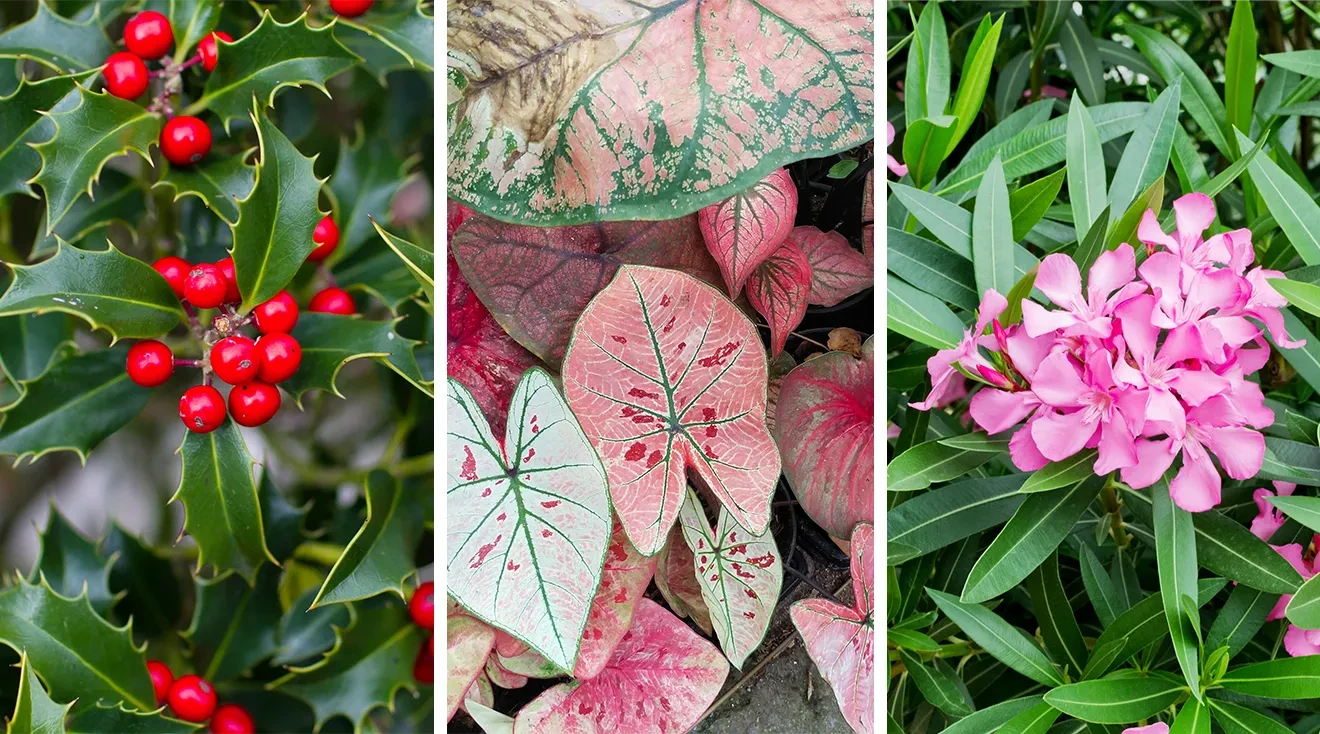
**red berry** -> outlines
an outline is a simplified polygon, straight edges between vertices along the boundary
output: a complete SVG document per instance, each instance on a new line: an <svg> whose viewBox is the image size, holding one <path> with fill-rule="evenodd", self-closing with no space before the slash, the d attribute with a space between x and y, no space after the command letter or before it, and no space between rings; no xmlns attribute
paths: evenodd
<svg viewBox="0 0 1320 734"><path fill-rule="evenodd" d="M296 339L286 333L273 333L262 336L257 342L260 364L258 379L265 383L275 384L285 381L294 375L300 366L301 356L301 348Z"/></svg>
<svg viewBox="0 0 1320 734"><path fill-rule="evenodd" d="M214 734L254 734L256 725L246 709L236 704L225 704L217 708L210 723L210 731Z"/></svg>
<svg viewBox="0 0 1320 734"><path fill-rule="evenodd" d="M326 216L316 225L312 237L313 241L318 246L308 255L308 260L314 262L321 262L331 255L337 247L340 235L332 216Z"/></svg>
<svg viewBox="0 0 1320 734"><path fill-rule="evenodd" d="M128 352L126 370L131 380L138 385L144 387L156 387L166 382L172 375L174 368L174 355L166 345L157 340L142 340L133 345Z"/></svg>
<svg viewBox="0 0 1320 734"><path fill-rule="evenodd" d="M375 0L330 0L329 5L338 15L345 17L357 17L363 14L369 10L373 4Z"/></svg>
<svg viewBox="0 0 1320 734"><path fill-rule="evenodd" d="M246 427L257 427L267 422L279 411L281 400L279 390L270 384L258 380L235 388L229 394L229 411L236 423Z"/></svg>
<svg viewBox="0 0 1320 734"><path fill-rule="evenodd" d="M173 256L166 256L154 262L153 267L166 281L180 299L184 298L186 276L192 268L191 264L181 258Z"/></svg>
<svg viewBox="0 0 1320 734"><path fill-rule="evenodd" d="M227 42L232 42L233 38L225 32L221 31L214 31L202 39L198 44L198 51L201 58L201 64L204 70L208 72L213 71L216 65L218 49L217 44L217 38Z"/></svg>
<svg viewBox="0 0 1320 734"><path fill-rule="evenodd" d="M351 315L356 313L356 306L351 296L345 291L337 287L328 287L317 293L309 302L308 310L312 312L345 315Z"/></svg>
<svg viewBox="0 0 1320 734"><path fill-rule="evenodd" d="M186 675L179 678L171 687L168 694L168 700L171 711L180 719L191 722L200 723L209 719L216 710L217 696L213 686L206 680L196 675Z"/></svg>
<svg viewBox="0 0 1320 734"><path fill-rule="evenodd" d="M103 71L106 87L111 94L122 99L131 100L138 98L146 91L149 82L148 69L139 57L127 52L117 52L108 57Z"/></svg>
<svg viewBox="0 0 1320 734"><path fill-rule="evenodd" d="M165 663L155 660L148 660L146 666L152 681L157 706L164 705L171 687L174 681L174 677L170 669Z"/></svg>
<svg viewBox="0 0 1320 734"><path fill-rule="evenodd" d="M186 427L197 433L208 433L219 427L224 421L226 415L224 399L217 389L208 385L199 385L188 389L180 399L179 415Z"/></svg>
<svg viewBox="0 0 1320 734"><path fill-rule="evenodd" d="M256 379L261 365L260 355L253 340L243 335L234 335L222 339L211 348L210 355L211 368L219 379L230 385L243 385Z"/></svg>
<svg viewBox="0 0 1320 734"><path fill-rule="evenodd" d="M282 290L269 300L257 306L253 312L257 329L263 334L282 333L288 333L292 331L297 321L299 311L296 301L287 292Z"/></svg>
<svg viewBox="0 0 1320 734"><path fill-rule="evenodd" d="M226 286L225 303L232 304L237 304L241 302L241 295L238 288L234 268L234 263L232 257L229 257L217 262L216 266L220 269L226 280Z"/></svg>
<svg viewBox="0 0 1320 734"><path fill-rule="evenodd" d="M433 683L434 677L434 665L433 642L429 645L424 645L419 651L414 665L413 674L415 679L420 682L427 684Z"/></svg>
<svg viewBox="0 0 1320 734"><path fill-rule="evenodd" d="M208 126L198 118L190 116L178 116L166 123L162 131L159 144L163 155L170 163L180 166L189 165L200 161L209 153L212 143L212 135Z"/></svg>
<svg viewBox="0 0 1320 734"><path fill-rule="evenodd" d="M216 308L225 302L228 288L228 283L221 268L213 264L202 263L194 266L188 273L185 282L185 297L188 302L199 308Z"/></svg>
<svg viewBox="0 0 1320 734"><path fill-rule="evenodd" d="M428 630L434 630L434 582L425 582L418 587L411 598L408 605L409 614L416 625Z"/></svg>
<svg viewBox="0 0 1320 734"><path fill-rule="evenodd" d="M155 11L144 11L136 14L128 21L124 29L124 40L129 51L146 60L154 60L166 55L173 43L173 35L171 25L165 15Z"/></svg>

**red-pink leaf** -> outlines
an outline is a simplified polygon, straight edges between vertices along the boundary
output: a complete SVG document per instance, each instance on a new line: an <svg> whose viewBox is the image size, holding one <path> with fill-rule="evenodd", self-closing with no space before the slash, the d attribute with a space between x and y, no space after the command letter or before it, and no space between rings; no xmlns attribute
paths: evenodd
<svg viewBox="0 0 1320 734"><path fill-rule="evenodd" d="M775 427L775 418L783 379L796 365L794 358L788 352L782 352L769 362L769 375L767 405L767 425L773 434Z"/></svg>
<svg viewBox="0 0 1320 734"><path fill-rule="evenodd" d="M779 552L770 533L754 534L736 523L727 511L720 510L717 531L712 531L696 493L689 489L680 514L680 523L688 546L694 556L694 570L715 629L725 654L734 666L740 668L749 655L762 643L777 602L782 582L783 570Z"/></svg>
<svg viewBox="0 0 1320 734"><path fill-rule="evenodd" d="M778 249L792 230L797 211L798 199L797 190L787 170L781 167L747 189L722 202L701 209L698 214L702 234L708 249L718 264L729 294L736 297L756 267Z"/></svg>
<svg viewBox="0 0 1320 734"><path fill-rule="evenodd" d="M454 200L451 199L447 201L447 241L451 241L457 229L469 218L475 214L472 209Z"/></svg>
<svg viewBox="0 0 1320 734"><path fill-rule="evenodd" d="M493 685L506 689L516 689L525 686L529 679L525 676L509 671L500 664L498 654L492 654L487 660L484 673Z"/></svg>
<svg viewBox="0 0 1320 734"><path fill-rule="evenodd" d="M496 630L495 650L499 655L512 658L520 655L528 651L529 647L523 642L500 630Z"/></svg>
<svg viewBox="0 0 1320 734"><path fill-rule="evenodd" d="M621 264L649 265L680 270L718 284L718 268L706 251L694 215L661 221L602 222L597 224L546 228L514 225L479 215L467 220L454 238L452 249L465 277L477 294L514 339L553 366L560 366L575 323L587 304L614 277Z"/></svg>
<svg viewBox="0 0 1320 734"><path fill-rule="evenodd" d="M807 257L812 269L812 282L809 300L810 304L827 307L836 305L845 299L873 285L873 268L867 257L853 248L843 236L836 232L824 232L813 226L802 226L794 229L789 239L799 247Z"/></svg>
<svg viewBox="0 0 1320 734"><path fill-rule="evenodd" d="M868 171L864 188L862 204L862 243L863 253L869 263L874 264L873 250L874 236L874 218L873 189L874 169Z"/></svg>
<svg viewBox="0 0 1320 734"><path fill-rule="evenodd" d="M447 654L446 661L447 683L447 718L451 719L462 703L465 695L483 669L494 644L494 630L482 622L467 615L452 615L447 617Z"/></svg>
<svg viewBox="0 0 1320 734"><path fill-rule="evenodd" d="M779 453L765 426L766 358L752 323L722 294L699 280L677 271L625 265L614 279L590 304L579 319L563 366L565 396L605 465L615 511L636 548L646 556L659 552L678 514L687 482L685 467L691 467L741 525L762 533L769 520L769 500L780 471Z"/></svg>
<svg viewBox="0 0 1320 734"><path fill-rule="evenodd" d="M873 527L869 524L860 524L853 534L851 545L854 607L847 607L824 599L810 599L794 603L789 611L793 623L804 639L808 653L832 688L844 717L856 732L868 734L873 731L874 687L874 631L872 582L873 564Z"/></svg>
<svg viewBox="0 0 1320 734"><path fill-rule="evenodd" d="M863 344L861 360L844 351L829 352L798 365L782 381L776 413L775 436L784 460L784 473L807 515L833 536L847 539L857 523L874 521L874 451L875 429L873 379L874 365L873 338Z"/></svg>
<svg viewBox="0 0 1320 734"><path fill-rule="evenodd" d="M464 711L468 710L468 705L475 702L483 706L489 707L494 705L494 696L492 682L484 672L480 672L464 694L460 706Z"/></svg>
<svg viewBox="0 0 1320 734"><path fill-rule="evenodd" d="M616 522L601 578L584 633L574 677L582 680L594 677L604 668L611 654L631 625L636 604L648 588L656 566L656 558L642 556L633 548L620 524Z"/></svg>
<svg viewBox="0 0 1320 734"><path fill-rule="evenodd" d="M771 331L771 354L776 355L781 352L790 332L797 328L806 312L812 280L811 267L804 254L791 241L787 241L754 270L747 283L747 294L749 302L766 319Z"/></svg>
<svg viewBox="0 0 1320 734"><path fill-rule="evenodd" d="M613 653L605 669L592 680L567 682L553 687L523 708L516 717L515 734L681 734L696 725L720 691L730 666L715 646L689 629L679 619L651 599L641 599L636 608L633 625Z"/></svg>
<svg viewBox="0 0 1320 734"><path fill-rule="evenodd" d="M658 554L655 578L656 586L672 610L680 617L688 617L708 635L714 634L710 614L695 575L694 557L679 527L675 527L671 531L668 541Z"/></svg>
<svg viewBox="0 0 1320 734"><path fill-rule="evenodd" d="M504 656L498 653L494 656L497 663L505 672L525 678L534 678L541 679L557 677L564 673L543 656L529 649L523 652L514 656Z"/></svg>

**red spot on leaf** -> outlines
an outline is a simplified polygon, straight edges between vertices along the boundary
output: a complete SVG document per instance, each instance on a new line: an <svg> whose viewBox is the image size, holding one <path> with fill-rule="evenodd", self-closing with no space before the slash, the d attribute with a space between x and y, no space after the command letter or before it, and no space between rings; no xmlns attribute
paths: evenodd
<svg viewBox="0 0 1320 734"><path fill-rule="evenodd" d="M504 521L507 517L507 513L502 513L498 516L497 517L497 521Z"/></svg>
<svg viewBox="0 0 1320 734"><path fill-rule="evenodd" d="M541 504L543 508L552 509L556 507L561 504L561 500L553 500L551 501L542 501Z"/></svg>
<svg viewBox="0 0 1320 734"><path fill-rule="evenodd" d="M762 568L769 568L775 560L775 557L770 553L765 554L765 555L757 557L750 557L746 559L746 563Z"/></svg>
<svg viewBox="0 0 1320 734"><path fill-rule="evenodd" d="M759 598L755 591L749 588L745 588L744 590L746 594L749 598L755 599Z"/></svg>
<svg viewBox="0 0 1320 734"><path fill-rule="evenodd" d="M588 715L594 710L594 706L590 702L582 701L579 705L579 715Z"/></svg>
<svg viewBox="0 0 1320 734"><path fill-rule="evenodd" d="M647 467L649 468L654 466L662 461L663 455L659 450L655 450L648 456L647 463Z"/></svg>
<svg viewBox="0 0 1320 734"><path fill-rule="evenodd" d="M672 329L676 320L676 316L671 316L662 329L662 333L669 333Z"/></svg>
<svg viewBox="0 0 1320 734"><path fill-rule="evenodd" d="M632 416L632 421L637 424L643 424L657 421L655 417L649 414L640 414Z"/></svg>
<svg viewBox="0 0 1320 734"><path fill-rule="evenodd" d="M645 445L641 442L636 442L630 446L624 456L627 461L638 461L644 458L646 454Z"/></svg>
<svg viewBox="0 0 1320 734"><path fill-rule="evenodd" d="M755 578L755 574L752 572L744 570L741 565L737 563L733 563L732 566L737 576L746 579L750 579Z"/></svg>
<svg viewBox="0 0 1320 734"><path fill-rule="evenodd" d="M611 544L609 548L609 555L611 556L611 560L618 562L622 562L627 560L628 554L621 544ZM607 581L603 581L604 584Z"/></svg>
<svg viewBox="0 0 1320 734"><path fill-rule="evenodd" d="M636 701L636 706L637 716L640 718L645 718L646 714L645 708L643 702L644 701L640 699Z"/></svg>
<svg viewBox="0 0 1320 734"><path fill-rule="evenodd" d="M704 548L704 540L700 539L699 538L699 543L698 548Z"/></svg>
<svg viewBox="0 0 1320 734"><path fill-rule="evenodd" d="M719 457L712 449L708 443L704 448L704 453L707 458L714 459L718 459Z"/></svg>
<svg viewBox="0 0 1320 734"><path fill-rule="evenodd" d="M516 564L510 560L506 566L507 570L511 571L515 571L520 568L520 564Z"/></svg>
<svg viewBox="0 0 1320 734"><path fill-rule="evenodd" d="M551 531L547 529L543 529L541 532L541 536L544 538L548 538L551 537L552 533Z"/></svg>
<svg viewBox="0 0 1320 734"><path fill-rule="evenodd" d="M490 487L486 487L481 494L481 497L487 497L491 495L492 490Z"/></svg>
<svg viewBox="0 0 1320 734"><path fill-rule="evenodd" d="M484 561L488 554L492 551L502 538L502 534L497 536L495 540L479 547L478 551L470 568L478 568Z"/></svg>
<svg viewBox="0 0 1320 734"><path fill-rule="evenodd" d="M535 455L535 448L529 448L527 454L523 459L523 463L529 462Z"/></svg>
<svg viewBox="0 0 1320 734"><path fill-rule="evenodd" d="M716 349L713 355L698 360L698 364L703 367L710 367L722 365L733 352L740 346L740 342L726 342L725 344Z"/></svg>
<svg viewBox="0 0 1320 734"><path fill-rule="evenodd" d="M750 611L746 611L742 615L748 619L752 619L756 618L754 613Z"/></svg>
<svg viewBox="0 0 1320 734"><path fill-rule="evenodd" d="M731 546L728 552L730 556L746 553L746 543Z"/></svg>
<svg viewBox="0 0 1320 734"><path fill-rule="evenodd" d="M707 437L712 438L716 437L718 434L718 429L715 425L707 426L705 433Z"/></svg>
<svg viewBox="0 0 1320 734"><path fill-rule="evenodd" d="M628 601L628 597L626 589L620 589L613 599L614 604L623 604Z"/></svg>
<svg viewBox="0 0 1320 734"><path fill-rule="evenodd" d="M677 346L677 351L681 353L685 348L686 346L686 342L680 342Z"/></svg>
<svg viewBox="0 0 1320 734"><path fill-rule="evenodd" d="M718 574L715 574L710 577L710 581L714 582L714 581L718 580Z"/></svg>
<svg viewBox="0 0 1320 734"><path fill-rule="evenodd" d="M702 409L703 420L707 421L711 421L715 419L716 415L716 410L710 407L706 407Z"/></svg>
<svg viewBox="0 0 1320 734"><path fill-rule="evenodd" d="M729 535L729 540L733 542L736 542L737 538L736 537L736 531L732 531Z"/></svg>
<svg viewBox="0 0 1320 734"><path fill-rule="evenodd" d="M476 464L475 458L469 446L465 445L463 448L466 455L461 467L460 477L467 481L473 481L477 479Z"/></svg>
<svg viewBox="0 0 1320 734"><path fill-rule="evenodd" d="M611 338L616 342L622 344L628 343L626 337L618 335L613 335Z"/></svg>
<svg viewBox="0 0 1320 734"><path fill-rule="evenodd" d="M660 396L657 393L649 392L637 387L634 387L629 390L628 395L635 398L642 398L659 399Z"/></svg>
<svg viewBox="0 0 1320 734"><path fill-rule="evenodd" d="M662 307L668 307L672 302L672 300L668 294L662 295L661 304Z"/></svg>
<svg viewBox="0 0 1320 734"><path fill-rule="evenodd" d="M671 711L671 705L667 698L661 695L658 700L662 708L666 711Z"/></svg>
<svg viewBox="0 0 1320 734"><path fill-rule="evenodd" d="M620 413L621 417L631 417L641 412L640 409L630 406L626 406L621 409Z"/></svg>

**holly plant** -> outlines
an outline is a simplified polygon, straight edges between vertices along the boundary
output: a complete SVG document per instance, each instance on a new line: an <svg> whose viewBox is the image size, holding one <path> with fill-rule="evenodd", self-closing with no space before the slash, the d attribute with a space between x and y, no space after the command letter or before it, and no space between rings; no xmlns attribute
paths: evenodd
<svg viewBox="0 0 1320 734"><path fill-rule="evenodd" d="M56 475L88 487L124 481L147 484L135 498L155 508L55 501L45 514L34 563L5 563L0 582L0 704L14 732L430 731L433 714L433 591L428 581L432 531L433 287L431 142L434 26L430 3L401 0L247 4L202 0L151 0L97 3L60 1L0 5L0 450L15 466L0 471L0 548L24 548L7 537L27 525Z"/></svg>

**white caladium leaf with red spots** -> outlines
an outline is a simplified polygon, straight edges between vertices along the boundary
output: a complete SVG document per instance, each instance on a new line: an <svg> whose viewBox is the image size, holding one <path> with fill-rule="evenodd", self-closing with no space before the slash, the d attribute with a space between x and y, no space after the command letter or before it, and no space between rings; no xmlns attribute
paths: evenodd
<svg viewBox="0 0 1320 734"><path fill-rule="evenodd" d="M672 611L679 616L689 618L708 635L714 634L710 614L695 575L694 557L683 535L681 527L677 526L671 530L669 539L657 556L655 579L656 585Z"/></svg>
<svg viewBox="0 0 1320 734"><path fill-rule="evenodd" d="M593 601L574 674L580 680L595 677L604 667L614 649L630 627L637 602L644 594L654 574L656 558L643 556L631 545L621 525L616 524L606 556L599 589Z"/></svg>
<svg viewBox="0 0 1320 734"><path fill-rule="evenodd" d="M767 425L773 433L775 429L775 418L783 379L797 364L792 355L786 352L781 352L769 361L769 375L767 405Z"/></svg>
<svg viewBox="0 0 1320 734"><path fill-rule="evenodd" d="M862 523L852 535L851 546L854 607L848 607L823 599L810 599L794 603L790 610L792 622L804 639L808 653L834 691L843 716L856 732L868 734L873 731L874 701L874 631L872 586L873 560L873 526Z"/></svg>
<svg viewBox="0 0 1320 734"><path fill-rule="evenodd" d="M785 476L804 510L812 520L836 538L847 539L856 524L874 520L874 452L875 428L873 375L875 370L873 337L863 344L860 359L845 351L831 351L802 363L786 375L781 383L773 433L783 456Z"/></svg>
<svg viewBox="0 0 1320 734"><path fill-rule="evenodd" d="M725 654L734 666L740 668L749 655L762 643L780 592L783 570L779 552L770 533L754 534L737 524L725 510L720 512L717 528L712 531L696 493L689 489L680 514L680 522L687 544L694 556L694 570L715 629Z"/></svg>
<svg viewBox="0 0 1320 734"><path fill-rule="evenodd" d="M487 625L467 615L457 614L447 616L447 654L446 659L447 687L447 718L451 719L462 703L469 690L483 670L494 644L495 631Z"/></svg>
<svg viewBox="0 0 1320 734"><path fill-rule="evenodd" d="M810 304L828 307L836 304L874 285L873 267L867 256L853 248L843 236L836 232L823 232L812 225L794 228L789 239L797 245L807 257L812 269L812 281L809 299Z"/></svg>
<svg viewBox="0 0 1320 734"><path fill-rule="evenodd" d="M801 322L806 312L811 284L811 267L804 254L791 241L787 241L754 271L747 284L747 294L749 302L767 320L771 334L771 355L777 355L782 351L789 335Z"/></svg>
<svg viewBox="0 0 1320 734"><path fill-rule="evenodd" d="M535 3L453 0L447 14L449 64L466 78L462 98L456 101L449 143L448 195L500 219L544 226L605 220L651 219L686 214L737 193L780 165L853 148L873 137L873 3L856 0L569 0Z"/></svg>
<svg viewBox="0 0 1320 734"><path fill-rule="evenodd" d="M644 598L638 602L632 628L626 633L602 672L591 680L567 682L551 688L523 708L516 717L514 734L680 734L695 726L719 693L729 672L729 664L717 648L656 602Z"/></svg>
<svg viewBox="0 0 1320 734"><path fill-rule="evenodd" d="M605 473L585 434L545 371L535 367L524 374L514 393L504 442L496 441L473 396L457 380L449 380L447 454L447 591L470 614L520 639L562 671L573 671L591 602L599 583L610 532L610 514Z"/></svg>
<svg viewBox="0 0 1320 734"><path fill-rule="evenodd" d="M798 202L797 190L787 170L781 168L725 201L704 208L698 212L698 220L706 245L719 267L729 294L736 298L755 269L768 258L785 242L793 228Z"/></svg>
<svg viewBox="0 0 1320 734"><path fill-rule="evenodd" d="M622 266L614 280L590 303L577 323L564 364L564 394L605 465L614 508L635 548L648 557L660 551L677 516L687 487L686 469L690 467L741 525L758 532L764 531L770 516L769 499L780 471L779 453L765 425L767 372L765 354L752 323L726 298L711 286L680 272L640 266Z"/></svg>
<svg viewBox="0 0 1320 734"><path fill-rule="evenodd" d="M701 238L696 215L661 221L605 222L588 225L547 228L509 224L479 214L466 221L453 240L452 250L465 277L482 301L512 337L551 366L560 366L576 321L589 302L610 282L622 264L650 265L683 271L718 285L720 274Z"/></svg>

